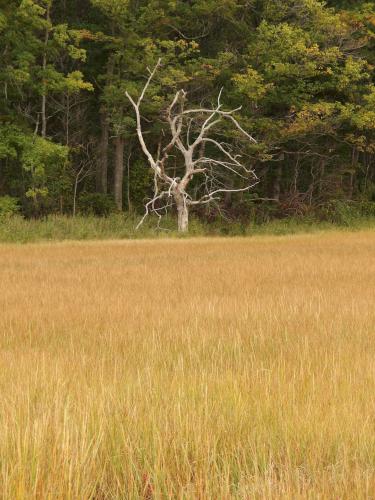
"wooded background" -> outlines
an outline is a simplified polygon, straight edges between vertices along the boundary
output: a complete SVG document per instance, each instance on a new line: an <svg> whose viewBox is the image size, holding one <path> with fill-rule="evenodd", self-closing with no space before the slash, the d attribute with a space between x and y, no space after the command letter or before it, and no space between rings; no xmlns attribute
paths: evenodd
<svg viewBox="0 0 375 500"><path fill-rule="evenodd" d="M236 116L243 129L249 131L258 142L240 146L238 134L225 128L219 130L220 139L240 150L242 159L258 176L259 182L253 190L236 193L224 193L216 203L194 209L197 216L209 221L222 215L233 220L254 218L264 221L274 217L318 215L323 218L340 204L360 203L371 212L375 201L375 95L374 77L375 3L357 0L320 2L315 0L0 0L0 212L19 212L27 217L39 217L54 213L106 215L113 211L142 212L147 199L152 198L153 174L138 143L134 111L125 93L138 97L152 68L160 57L162 64L151 83L143 103L142 121L149 148L156 152L163 142L167 129L165 111L178 89L186 90L191 105L211 107L222 89L221 101L227 110L243 106ZM241 179L227 174L219 181L236 189L242 189ZM171 155L168 166L175 174L181 168L180 157ZM198 178L189 188L199 194L201 186Z"/></svg>

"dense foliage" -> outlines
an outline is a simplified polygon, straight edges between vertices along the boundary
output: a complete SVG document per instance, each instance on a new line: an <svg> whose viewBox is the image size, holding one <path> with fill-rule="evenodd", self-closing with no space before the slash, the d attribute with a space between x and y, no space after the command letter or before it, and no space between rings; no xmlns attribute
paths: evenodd
<svg viewBox="0 0 375 500"><path fill-rule="evenodd" d="M184 87L191 102L204 107L212 105L223 87L222 100L228 109L243 106L235 117L257 138L257 144L242 151L250 168L256 171L261 182L250 192L228 193L214 204L195 209L198 216L210 221L223 214L229 219L268 218L273 216L327 214L337 202L375 202L375 95L374 66L375 3L365 1L273 0L0 0L0 202L1 212L20 212L29 218L53 213L106 215L115 210L141 211L153 188L152 174L136 137L134 111L125 95L126 91L135 96L142 89L150 67L161 57L163 65L151 85L142 110L149 145L156 152L165 134L165 110L177 90ZM225 140L235 144L239 137L227 133ZM170 168L179 169L178 157ZM233 188L241 188L238 178Z"/></svg>

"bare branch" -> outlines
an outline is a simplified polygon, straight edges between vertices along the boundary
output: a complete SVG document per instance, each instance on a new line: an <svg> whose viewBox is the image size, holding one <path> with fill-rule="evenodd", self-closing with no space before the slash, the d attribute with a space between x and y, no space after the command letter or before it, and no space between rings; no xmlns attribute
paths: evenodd
<svg viewBox="0 0 375 500"><path fill-rule="evenodd" d="M243 188L235 189L218 189L208 194L203 196L200 200L194 201L189 204L193 205L197 205L207 203L218 198L214 198L214 195L220 193L229 193L244 192L249 190L256 186L259 182L259 181L256 182Z"/></svg>
<svg viewBox="0 0 375 500"><path fill-rule="evenodd" d="M133 106L136 114L138 138L143 151L154 173L154 197L145 204L145 213L136 228L139 228L151 211L159 218L174 202L177 208L179 230L187 230L189 207L218 201L222 193L247 191L254 187L259 181L253 169L246 166L241 160L241 155L233 153L232 147L224 142L220 142L209 135L222 120L230 120L235 129L239 131L245 140L256 144L255 139L243 129L233 114L239 111L241 107L228 111L223 111L221 102L222 88L219 93L216 106L212 109L204 108L185 109L186 97L186 92L182 89L176 92L166 112L166 117L170 131L170 140L163 148L159 142L156 158L151 154L144 139L141 121L140 107L150 83L161 63L160 58L150 74L140 95L136 101L126 92L127 97ZM195 175L203 175L204 181L197 189L206 193L195 201L187 190L190 183ZM225 182L229 175L247 182L245 187L235 189L226 187ZM172 169L166 165L173 149L178 151L183 161L180 166L176 165ZM216 150L216 156L212 158L202 154L205 144L212 144ZM190 144L190 137L194 134L195 140ZM180 176L176 176L176 168L181 172ZM166 203L160 204L162 199L166 199Z"/></svg>
<svg viewBox="0 0 375 500"><path fill-rule="evenodd" d="M143 151L148 159L149 162L152 168L157 170L159 168L153 157L147 147L143 137L141 121L140 109L140 105L149 86L157 70L161 64L161 60L160 58L152 71L151 71L146 83L136 103L127 91L126 96L134 107L136 113L137 129L137 135Z"/></svg>

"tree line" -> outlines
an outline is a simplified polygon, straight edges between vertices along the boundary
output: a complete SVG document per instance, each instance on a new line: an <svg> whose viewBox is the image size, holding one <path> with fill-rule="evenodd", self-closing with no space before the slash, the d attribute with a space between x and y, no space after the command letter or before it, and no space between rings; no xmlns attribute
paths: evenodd
<svg viewBox="0 0 375 500"><path fill-rule="evenodd" d="M333 210L336 203L375 202L375 117L374 54L375 16L373 1L265 0L0 0L0 211L20 211L25 217L39 217L55 213L74 215L79 212L106 215L112 211L153 212L158 216L178 210L180 224L187 226L187 207L207 221L223 216L232 219L296 215L301 216Z"/></svg>

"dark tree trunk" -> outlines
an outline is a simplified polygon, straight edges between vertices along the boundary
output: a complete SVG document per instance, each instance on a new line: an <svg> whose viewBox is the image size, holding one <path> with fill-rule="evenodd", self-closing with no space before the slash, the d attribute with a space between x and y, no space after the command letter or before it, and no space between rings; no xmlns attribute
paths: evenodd
<svg viewBox="0 0 375 500"><path fill-rule="evenodd" d="M47 99L47 91L46 76L45 74L47 66L47 51L49 39L50 31L50 25L49 27L50 19L50 7L51 6L47 5L46 12L46 17L47 25L45 29L44 46L42 61L43 74L42 95L42 104L41 111L42 123L42 127L41 134L44 139L47 134L47 117L46 113Z"/></svg>
<svg viewBox="0 0 375 500"><path fill-rule="evenodd" d="M101 137L99 147L99 156L97 164L96 175L96 188L97 192L106 194L108 190L107 178L108 174L108 160L109 138L109 127L108 116L106 110L102 109L100 113L101 121Z"/></svg>
<svg viewBox="0 0 375 500"><path fill-rule="evenodd" d="M349 199L353 199L354 189L354 183L356 171L358 167L359 153L358 149L353 148L352 155L352 170L350 174L349 181L349 190L348 195Z"/></svg>
<svg viewBox="0 0 375 500"><path fill-rule="evenodd" d="M298 193L298 184L300 169L300 157L298 153L294 167L293 176L293 186L292 188L295 195Z"/></svg>
<svg viewBox="0 0 375 500"><path fill-rule="evenodd" d="M97 191L106 194L108 191L108 167L109 145L109 139L110 125L108 112L103 105L100 110L101 135L99 149L99 156L96 173L96 187ZM106 80L106 85L110 85L113 79L114 65L114 57L110 56L107 63Z"/></svg>
<svg viewBox="0 0 375 500"><path fill-rule="evenodd" d="M124 162L124 149L125 141L123 137L117 136L115 142L115 158L114 181L114 197L116 205L118 210L122 211L123 205L123 184Z"/></svg>
<svg viewBox="0 0 375 500"><path fill-rule="evenodd" d="M230 191L228 191L224 193L224 206L228 211L232 206L232 194L234 194ZM234 185L233 183L233 179L229 179L227 183L228 189L233 189Z"/></svg>
<svg viewBox="0 0 375 500"><path fill-rule="evenodd" d="M273 187L273 197L276 201L280 201L281 185L282 171L282 167L281 163L277 165L275 175Z"/></svg>
<svg viewBox="0 0 375 500"><path fill-rule="evenodd" d="M325 170L326 164L324 159L322 159L320 163L319 181L318 188L318 193L320 197L323 193L324 179L325 174Z"/></svg>

